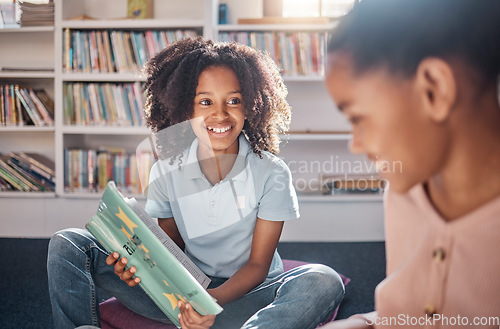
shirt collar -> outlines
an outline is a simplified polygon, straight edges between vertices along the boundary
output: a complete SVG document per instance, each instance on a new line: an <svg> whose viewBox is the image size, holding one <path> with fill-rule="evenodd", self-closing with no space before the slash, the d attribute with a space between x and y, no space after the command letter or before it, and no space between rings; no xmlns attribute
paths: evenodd
<svg viewBox="0 0 500 329"><path fill-rule="evenodd" d="M243 133L238 136L239 148L238 155L232 169L231 170L224 180L228 179L239 180L243 181L247 179L247 156L251 151L250 145L247 139ZM195 138L188 150L186 162L182 164L182 171L184 179L191 179L204 178L204 176L199 165L197 152L199 144L198 138Z"/></svg>

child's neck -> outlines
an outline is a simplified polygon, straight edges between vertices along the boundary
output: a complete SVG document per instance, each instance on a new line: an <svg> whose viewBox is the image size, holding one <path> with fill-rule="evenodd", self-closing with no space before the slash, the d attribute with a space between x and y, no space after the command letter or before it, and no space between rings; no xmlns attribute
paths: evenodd
<svg viewBox="0 0 500 329"><path fill-rule="evenodd" d="M198 150L198 156L200 168L202 172L210 183L214 185L218 183L226 177L230 172L236 160L238 153L224 153L218 152L214 153L213 151L209 153Z"/></svg>
<svg viewBox="0 0 500 329"><path fill-rule="evenodd" d="M429 198L443 218L449 221L459 218L469 213L500 196L500 111L496 99L490 98L479 103L467 114L463 115L457 123L449 150L449 155L438 174L432 177L427 184Z"/></svg>

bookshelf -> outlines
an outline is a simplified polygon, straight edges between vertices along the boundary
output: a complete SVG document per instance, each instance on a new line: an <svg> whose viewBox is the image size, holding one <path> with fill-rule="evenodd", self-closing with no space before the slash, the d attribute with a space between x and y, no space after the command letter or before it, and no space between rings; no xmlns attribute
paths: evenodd
<svg viewBox="0 0 500 329"><path fill-rule="evenodd" d="M99 193L76 191L72 192L65 188L65 148L97 149L102 145L124 149L131 154L138 144L148 137L148 129L142 126L122 125L95 125L75 124L65 119L65 86L76 84L133 84L145 81L138 70L127 70L122 72L76 71L67 69L65 33L75 31L87 35L95 31L119 31L129 33L133 32L191 30L207 38L219 39L223 33L251 33L292 35L298 33L324 35L336 24L233 24L217 25L219 1L215 0L154 0L154 18L139 20L123 19L126 15L126 0L55 0L55 25L51 27L29 27L14 29L0 30L0 43L12 45L8 47L0 47L1 66L51 68L44 71L32 71L0 72L0 83L19 82L45 89L54 100L55 108L55 123L53 127L0 127L0 137L9 143L1 143L0 152L19 151L40 152L56 162L56 193L0 193L0 207L10 209L4 216L17 216L14 208L21 209L20 213L26 220L25 227L29 226L29 218L37 217L36 206L42 209L43 224L32 225L28 232L20 233L22 225L6 226L0 222L0 228L6 236L23 234L27 236L49 236L58 229L70 226L82 226L95 211ZM295 164L290 166L296 180L316 181L319 173L315 168L303 173L297 164L301 162L309 165L330 160L332 156L353 161L361 161L361 157L350 155L347 148L350 138L349 125L335 108L327 93L322 72L311 74L285 74L284 78L289 91L288 98L293 110L293 118L290 133L284 136L281 156L286 162ZM367 229L373 225L380 227L382 219L382 196L324 196L317 192L317 182L304 190L298 191L303 217L320 217L318 233L305 237L301 236L302 224L290 224L284 234L284 239L299 241L317 239L324 241L381 240L383 236L379 229L372 233ZM228 4L232 19L244 18L249 14L248 7L250 3L229 0ZM376 217L361 235L352 227L374 212ZM345 218L350 219L346 228L340 230L331 238L318 234L328 230L329 225L342 226ZM84 15L96 18L91 20L74 18ZM339 214L339 218L328 220L331 213Z"/></svg>

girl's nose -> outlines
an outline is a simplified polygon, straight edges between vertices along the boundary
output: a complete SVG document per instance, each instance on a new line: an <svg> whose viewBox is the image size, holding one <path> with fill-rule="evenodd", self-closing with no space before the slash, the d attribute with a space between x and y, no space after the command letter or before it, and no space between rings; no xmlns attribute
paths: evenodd
<svg viewBox="0 0 500 329"><path fill-rule="evenodd" d="M352 153L356 154L360 154L365 153L365 150L362 142L360 137L353 133L353 134L349 142L349 148Z"/></svg>
<svg viewBox="0 0 500 329"><path fill-rule="evenodd" d="M212 113L212 118L216 120L224 120L228 118L228 116L229 116L225 106L224 105L220 105L215 107Z"/></svg>

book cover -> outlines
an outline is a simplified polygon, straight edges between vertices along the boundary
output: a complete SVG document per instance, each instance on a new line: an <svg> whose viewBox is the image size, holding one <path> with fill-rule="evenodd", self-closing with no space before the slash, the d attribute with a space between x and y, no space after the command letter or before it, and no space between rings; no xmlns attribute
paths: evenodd
<svg viewBox="0 0 500 329"><path fill-rule="evenodd" d="M148 18L152 18L153 16L153 0L128 0L127 3L127 17L130 18L141 19Z"/></svg>
<svg viewBox="0 0 500 329"><path fill-rule="evenodd" d="M128 266L135 266L137 270L137 276L141 278L140 286L177 327L181 327L178 318L179 310L177 306L179 300L190 303L198 313L205 315L221 313L222 309L190 272L159 239L151 229L156 229L157 233L163 232L137 203L134 199L127 199L118 191L114 182L110 181L107 185L96 213L85 226L101 243L110 253L115 251L128 258ZM147 224L149 218L151 223Z"/></svg>

